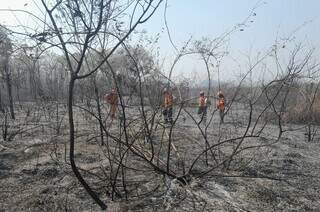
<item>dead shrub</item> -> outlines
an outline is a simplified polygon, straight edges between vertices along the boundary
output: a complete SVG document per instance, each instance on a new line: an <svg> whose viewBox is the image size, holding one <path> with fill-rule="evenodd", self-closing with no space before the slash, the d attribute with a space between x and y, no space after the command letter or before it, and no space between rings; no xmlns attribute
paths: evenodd
<svg viewBox="0 0 320 212"><path fill-rule="evenodd" d="M314 102L310 111L309 108L310 106L305 102L300 102L293 106L288 109L287 113L283 116L283 120L290 123L301 124L313 123L314 124L320 124L320 98L317 98Z"/></svg>

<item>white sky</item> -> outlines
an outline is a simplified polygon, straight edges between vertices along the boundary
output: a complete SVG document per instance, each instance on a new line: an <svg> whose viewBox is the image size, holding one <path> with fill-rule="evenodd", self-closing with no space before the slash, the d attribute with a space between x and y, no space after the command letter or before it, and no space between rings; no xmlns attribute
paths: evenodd
<svg viewBox="0 0 320 212"><path fill-rule="evenodd" d="M256 56L257 52L263 52L271 46L277 37L285 37L305 22L313 20L297 32L293 44L301 42L308 46L305 48L314 47L319 48L320 44L320 20L319 18L320 0L266 0L267 4L262 6L257 9L257 15L250 26L243 32L236 33L230 38L229 45L230 56L223 61L221 65L221 78L224 80L232 80L240 74L239 62L241 66L241 69L245 70L247 65L246 55ZM196 39L206 36L212 38L216 37L242 20L248 15L250 10L255 4L257 0L227 0L223 1L219 0L169 0L169 7L167 13L167 17L172 37L175 43L180 46L192 36ZM189 77L197 73L199 80L206 76L203 64L195 57L187 57L181 60L175 70L174 75L179 76L183 75ZM20 25L33 26L33 19L18 12L8 12L0 11L0 23L7 25ZM38 0L14 0L8 1L2 0L0 9L26 9L40 15L39 10L35 4L36 2L40 8L42 3ZM164 8L164 3L148 23L140 27L139 30L146 29L150 36L154 36L164 28L163 12ZM161 56L165 62L165 67L168 69L172 61L173 55L173 49L170 44L166 33L162 32L159 44Z"/></svg>

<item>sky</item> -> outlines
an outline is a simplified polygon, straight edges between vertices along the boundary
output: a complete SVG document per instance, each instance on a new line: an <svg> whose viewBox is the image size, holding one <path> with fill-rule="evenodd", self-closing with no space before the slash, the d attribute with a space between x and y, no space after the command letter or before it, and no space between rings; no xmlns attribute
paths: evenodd
<svg viewBox="0 0 320 212"><path fill-rule="evenodd" d="M196 37L209 36L217 36L229 28L242 21L249 13L252 8L257 4L258 0L196 0L170 0L167 17L172 34L175 40L186 40L191 35ZM320 27L318 27L320 22L319 18L320 1L316 0L265 0L266 4L261 4L256 10L257 16L254 18L250 28L243 33L236 36L244 42L237 42L240 47L246 46L252 44L263 46L270 41L270 37L274 37L279 30L280 34L290 32L306 21L314 20L314 22L304 29L305 34L312 39L319 37ZM163 22L162 18L163 13L160 9L156 15L147 27L152 31L158 31Z"/></svg>
<svg viewBox="0 0 320 212"><path fill-rule="evenodd" d="M320 17L319 13L320 5L320 0L266 0L264 4L261 0L255 11L257 15L251 19L254 21L243 31L234 33L230 39L229 47L232 57L236 59L245 69L246 63L245 55L253 55L257 52L263 52L270 48L274 43L276 38L281 38L286 37L294 32L295 36L294 44L302 42L307 48L320 47ZM173 0L168 2L167 18L171 36L174 43L181 47L192 35L194 39L200 39L203 37L215 38L242 21L248 16L258 1L254 0ZM176 69L176 75L182 75L188 76L194 72L200 73L200 77L205 75L204 67L202 63L194 57L190 57L183 60ZM164 25L163 14L163 8L161 8L153 19L144 27L151 33L159 32ZM221 68L227 74L221 74L220 77L227 81L236 77L238 73L237 64L229 64L233 62L227 59L225 63L222 61ZM164 31L160 44L163 56L169 61L172 56L173 49Z"/></svg>
<svg viewBox="0 0 320 212"><path fill-rule="evenodd" d="M235 33L229 38L228 47L232 60L236 60L242 67L246 67L245 55L253 55L259 52L266 51L274 42L276 38L286 37L295 31L295 38L294 43L302 42L306 46L320 48L320 17L319 13L320 5L320 0L267 0L263 1L251 0L168 0L167 16L167 20L172 39L179 48L191 37L195 40L203 37L214 38L241 22L249 15L251 10L258 4L259 5L255 10L256 16L252 17L248 27L241 31ZM162 29L165 28L164 19L164 10L165 4L163 3L159 9L149 21L138 29L140 30L145 29L149 36L155 36L158 32L161 36L159 42L160 54L164 69L168 70L174 57L174 50L169 41L167 33ZM196 73L201 79L205 72L203 63L193 56L181 60L174 71L176 77L180 76L191 77ZM33 2L39 2L36 0L13 0L9 1L1 1L0 9L16 9L20 8L37 9ZM32 19L24 17L16 14L0 12L0 23L16 25L18 21L20 24L28 24ZM238 74L237 65L233 64L230 58L222 61L221 68L227 74L222 74L221 78L226 81Z"/></svg>

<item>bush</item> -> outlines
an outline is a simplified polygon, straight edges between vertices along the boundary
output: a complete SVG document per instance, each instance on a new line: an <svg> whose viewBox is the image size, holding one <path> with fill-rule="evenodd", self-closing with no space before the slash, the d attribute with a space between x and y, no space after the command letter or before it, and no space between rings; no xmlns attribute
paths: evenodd
<svg viewBox="0 0 320 212"><path fill-rule="evenodd" d="M302 101L296 104L288 109L287 113L284 114L283 120L287 122L299 124L313 123L314 124L320 124L320 98L317 98L314 103L311 109L311 111L309 111L309 107L311 107L305 102L301 103Z"/></svg>

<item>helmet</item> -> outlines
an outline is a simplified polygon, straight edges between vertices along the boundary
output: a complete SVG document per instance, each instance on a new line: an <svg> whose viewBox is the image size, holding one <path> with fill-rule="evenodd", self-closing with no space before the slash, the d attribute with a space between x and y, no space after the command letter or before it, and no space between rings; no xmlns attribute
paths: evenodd
<svg viewBox="0 0 320 212"><path fill-rule="evenodd" d="M204 95L204 91L200 91L200 95Z"/></svg>
<svg viewBox="0 0 320 212"><path fill-rule="evenodd" d="M217 94L218 97L220 98L224 98L224 96L222 92L223 91L219 91Z"/></svg>
<svg viewBox="0 0 320 212"><path fill-rule="evenodd" d="M166 89L165 87L163 90L163 93L167 93L168 91L167 87Z"/></svg>

